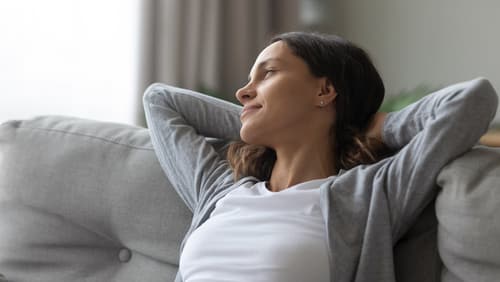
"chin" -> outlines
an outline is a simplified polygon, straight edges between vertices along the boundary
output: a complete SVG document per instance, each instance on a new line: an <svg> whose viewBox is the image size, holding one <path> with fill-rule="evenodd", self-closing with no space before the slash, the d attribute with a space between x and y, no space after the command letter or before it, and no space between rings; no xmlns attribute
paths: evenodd
<svg viewBox="0 0 500 282"><path fill-rule="evenodd" d="M254 144L254 138L252 138L252 135L247 134L242 131L240 131L240 137L242 141L248 144Z"/></svg>
<svg viewBox="0 0 500 282"><path fill-rule="evenodd" d="M248 144L255 145L261 145L262 142L261 138L259 138L258 134L255 133L255 130L252 130L243 126L240 131L240 137L242 141Z"/></svg>

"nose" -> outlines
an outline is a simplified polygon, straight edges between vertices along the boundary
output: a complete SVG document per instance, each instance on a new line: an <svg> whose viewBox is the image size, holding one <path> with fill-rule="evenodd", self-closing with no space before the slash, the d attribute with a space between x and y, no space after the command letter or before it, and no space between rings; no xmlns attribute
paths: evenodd
<svg viewBox="0 0 500 282"><path fill-rule="evenodd" d="M248 85L237 90L235 95L238 101L243 105L247 102L246 101L253 99L255 96L255 91L249 87L248 88Z"/></svg>

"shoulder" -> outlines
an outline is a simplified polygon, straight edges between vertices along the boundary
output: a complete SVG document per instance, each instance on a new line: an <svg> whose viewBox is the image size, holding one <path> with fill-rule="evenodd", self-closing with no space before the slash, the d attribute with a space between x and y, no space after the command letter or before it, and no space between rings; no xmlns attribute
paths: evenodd
<svg viewBox="0 0 500 282"><path fill-rule="evenodd" d="M392 162L392 157L388 157L381 160L375 163L371 164L365 164L359 165L348 170L340 170L337 178L335 182L336 183L344 185L361 185L366 187L371 186L381 180L386 176L387 172L387 168Z"/></svg>

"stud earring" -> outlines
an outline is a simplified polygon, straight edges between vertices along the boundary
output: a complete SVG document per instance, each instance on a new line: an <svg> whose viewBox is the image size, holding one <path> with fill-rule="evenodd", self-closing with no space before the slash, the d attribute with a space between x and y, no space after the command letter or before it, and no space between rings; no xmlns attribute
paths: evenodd
<svg viewBox="0 0 500 282"><path fill-rule="evenodd" d="M320 106L322 107L324 105L324 101L320 101Z"/></svg>

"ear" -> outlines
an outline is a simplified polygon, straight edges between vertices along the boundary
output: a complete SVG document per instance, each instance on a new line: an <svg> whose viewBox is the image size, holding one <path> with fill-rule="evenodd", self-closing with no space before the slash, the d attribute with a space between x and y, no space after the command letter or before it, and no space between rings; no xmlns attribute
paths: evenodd
<svg viewBox="0 0 500 282"><path fill-rule="evenodd" d="M318 95L316 97L316 105L320 107L324 107L334 102L337 96L337 93L334 86L328 78L324 77L320 79L320 86Z"/></svg>

